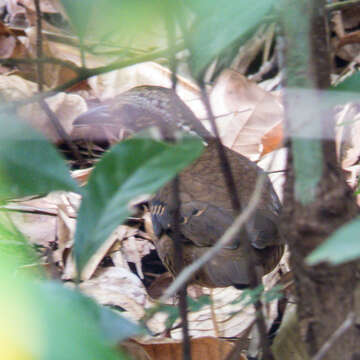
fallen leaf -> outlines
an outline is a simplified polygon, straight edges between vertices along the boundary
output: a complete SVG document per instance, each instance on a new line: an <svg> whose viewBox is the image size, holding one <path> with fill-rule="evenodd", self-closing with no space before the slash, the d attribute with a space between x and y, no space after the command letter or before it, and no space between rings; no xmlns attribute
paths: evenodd
<svg viewBox="0 0 360 360"><path fill-rule="evenodd" d="M193 360L216 360L225 359L233 348L233 344L231 342L212 337L201 337L203 338L191 339L191 356ZM152 360L167 360L171 358L173 360L178 360L182 359L182 342L170 340L159 343L144 344L140 341L138 342L145 350ZM240 355L239 360L246 360L246 356Z"/></svg>
<svg viewBox="0 0 360 360"><path fill-rule="evenodd" d="M230 70L225 70L218 79L211 93L210 98L213 110L217 120L221 138L224 144L234 150L254 160L258 159L262 149L262 137L273 128L281 123L283 119L283 108L278 98L274 95L264 90L255 83L249 80L237 72Z"/></svg>

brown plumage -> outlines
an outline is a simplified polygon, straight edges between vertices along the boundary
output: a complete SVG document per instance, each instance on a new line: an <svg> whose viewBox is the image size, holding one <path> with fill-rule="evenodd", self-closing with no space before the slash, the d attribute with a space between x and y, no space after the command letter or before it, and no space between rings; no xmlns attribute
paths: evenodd
<svg viewBox="0 0 360 360"><path fill-rule="evenodd" d="M206 140L207 145L202 155L179 175L180 181L181 216L179 226L184 262L183 267L191 263L211 247L221 236L234 220L235 216L222 172L214 138L209 133L191 111L172 90L159 87L143 86L131 90L109 101L101 106L101 112L90 111L91 117L82 116L76 123L83 125L94 119L110 126L117 131L133 133L153 125L157 125L165 138L171 138L175 130L181 128L198 134ZM270 272L279 262L284 250L284 242L279 232L278 224L281 205L269 179L267 177L262 190L260 202L248 225L251 232L251 244L254 250L256 266L264 274ZM222 250L195 275L193 281L207 287L223 287L232 285L241 288L249 286L249 278L245 260L248 255L244 250L245 233L241 233L232 243ZM150 202L151 219L155 236L154 242L160 258L171 273L175 276L174 261L175 256L171 237L173 233L173 215L175 206L172 202L171 186L168 184L158 191ZM229 149L224 147L231 166L233 175L242 206L246 206L250 199L254 190L257 177L264 172L256 164L245 157Z"/></svg>
<svg viewBox="0 0 360 360"><path fill-rule="evenodd" d="M181 206L180 231L183 247L184 266L190 264L216 242L231 224L235 216L227 190L214 140L210 139L204 152L200 158L180 174L180 192ZM263 275L271 271L278 264L283 252L283 241L278 230L278 222L280 211L280 203L269 179L267 178L261 194L261 200L251 220L250 228L252 232L251 244L254 249L256 264ZM223 249L194 276L194 281L202 285L210 287L223 287L233 285L240 288L249 286L249 279L244 258L249 255L244 252L243 242L248 241L243 232L234 242ZM174 254L171 236L173 229L173 217L174 205L171 201L172 197L170 185L166 185L153 198L150 206L154 230L157 240L155 244L161 259L174 275ZM257 165L232 150L225 148L233 173L241 203L245 205L249 202L255 187L257 176L263 172Z"/></svg>

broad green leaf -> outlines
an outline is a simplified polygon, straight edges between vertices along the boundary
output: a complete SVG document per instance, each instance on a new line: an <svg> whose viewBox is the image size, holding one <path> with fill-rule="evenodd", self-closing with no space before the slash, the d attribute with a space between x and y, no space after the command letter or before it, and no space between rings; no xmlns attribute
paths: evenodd
<svg viewBox="0 0 360 360"><path fill-rule="evenodd" d="M327 261L333 264L340 264L360 257L360 243L359 239L360 235L360 219L359 217L346 224L332 234L324 243L319 246L307 257L306 262L311 265L313 265L323 261Z"/></svg>
<svg viewBox="0 0 360 360"><path fill-rule="evenodd" d="M36 360L52 360L75 359L79 360L98 359L117 360L126 358L112 348L116 337L109 337L101 322L103 309L88 298L59 284L50 284L28 278L16 276L13 271L13 265L9 265L8 259L2 258L0 253L0 281L2 288L0 300L0 312L2 324L0 331L0 359ZM118 325L112 328L117 332L116 336L121 339L127 334L118 332L121 324L125 324L125 329L129 329L128 335L134 334L135 326L131 329L127 328L129 322L114 314L112 322Z"/></svg>
<svg viewBox="0 0 360 360"><path fill-rule="evenodd" d="M49 298L49 303L55 302L61 299L62 305L66 308L71 308L73 313L79 313L83 312L87 318L88 325L93 326L96 331L100 332L102 340L110 345L114 345L123 340L140 332L140 327L122 316L117 312L109 309L103 306L99 305L93 300L77 291L74 291L64 287L61 283L51 282L42 282L40 289L43 292L44 296Z"/></svg>
<svg viewBox="0 0 360 360"><path fill-rule="evenodd" d="M72 178L64 160L52 145L39 133L22 121L18 120L13 116L0 114L0 199L5 199L11 197L21 197L36 194L41 194L56 190L64 190L80 192L80 188Z"/></svg>
<svg viewBox="0 0 360 360"><path fill-rule="evenodd" d="M199 78L205 69L214 58L223 50L239 39L246 36L250 31L263 21L264 16L268 14L275 1L273 0L258 0L250 5L247 1L232 0L227 1L213 1L211 13L204 17L191 33L190 45L191 55L191 60L190 65L194 77ZM198 2L196 11L200 11L199 6L206 4L204 11L209 12L209 4Z"/></svg>
<svg viewBox="0 0 360 360"><path fill-rule="evenodd" d="M120 143L115 146L99 161L89 179L79 212L75 238L75 257L79 275L91 257L99 248L116 227L122 223L130 213L129 206L129 201L145 194L152 194L163 185L173 178L177 173L197 158L201 153L203 146L199 139L191 138L184 139L178 144L172 145L147 139L134 138Z"/></svg>
<svg viewBox="0 0 360 360"><path fill-rule="evenodd" d="M14 264L15 270L21 266L32 266L39 263L39 259L33 248L29 244L29 243L24 237L16 228L11 221L6 212L0 212L0 257L3 259L7 258ZM40 274L38 266L33 268L37 274Z"/></svg>
<svg viewBox="0 0 360 360"><path fill-rule="evenodd" d="M63 6L77 35L82 38L98 41L100 45L114 47L124 48L124 54L128 55L130 49L141 49L146 50L153 46L164 45L165 35L162 25L163 21L162 5L166 0L159 1L157 0L101 0L101 7L98 0L89 0L85 1L77 0L60 0Z"/></svg>

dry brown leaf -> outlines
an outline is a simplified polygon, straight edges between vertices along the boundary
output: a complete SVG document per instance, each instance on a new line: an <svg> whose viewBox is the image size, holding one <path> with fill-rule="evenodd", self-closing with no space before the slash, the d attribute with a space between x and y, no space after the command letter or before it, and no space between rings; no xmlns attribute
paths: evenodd
<svg viewBox="0 0 360 360"><path fill-rule="evenodd" d="M71 134L74 119L88 109L85 101L80 95L61 93L59 93L47 99L46 100L50 108L54 112L66 133ZM0 78L0 93L7 101L23 99L33 96L37 91L37 84L15 75L6 76L2 75ZM53 125L37 103L34 103L21 107L18 112L19 116L27 121L32 126L43 133L47 138L54 142L58 142L60 139Z"/></svg>
<svg viewBox="0 0 360 360"><path fill-rule="evenodd" d="M284 131L282 122L277 124L269 131L263 135L261 142L263 149L262 147L261 157L279 148L282 144L284 136Z"/></svg>
<svg viewBox="0 0 360 360"><path fill-rule="evenodd" d="M11 32L4 24L0 22L0 58L3 58L1 59L12 57L13 52L14 53L17 42L16 38Z"/></svg>
<svg viewBox="0 0 360 360"><path fill-rule="evenodd" d="M32 244L48 247L50 241L55 241L56 237L56 217L54 216L45 215L28 213L14 212L9 212L10 217L16 226L25 236Z"/></svg>
<svg viewBox="0 0 360 360"><path fill-rule="evenodd" d="M119 346L120 351L124 352L133 360L152 360L151 358L146 352L141 345L134 341L130 339L129 340L123 341Z"/></svg>
<svg viewBox="0 0 360 360"><path fill-rule="evenodd" d="M203 338L191 339L191 355L193 360L218 360L225 359L233 348L233 344L231 342L212 337L201 337ZM182 345L180 341L163 341L159 343L154 342L149 344L147 343L138 342L145 350L152 360L166 360L170 359L175 360L182 359ZM246 357L240 355L239 360L246 360Z"/></svg>
<svg viewBox="0 0 360 360"><path fill-rule="evenodd" d="M86 185L86 184L91 173L93 169L91 166L90 168L82 169L75 170L71 172L71 176L82 186Z"/></svg>
<svg viewBox="0 0 360 360"><path fill-rule="evenodd" d="M121 244L121 251L125 258L127 262L131 262L135 264L137 272L142 279L143 277L141 259L145 256L150 253L151 250L155 249L154 245L149 241L144 239L136 238L132 235L128 234L127 239L124 239ZM137 230L133 229L134 232L137 232Z"/></svg>
<svg viewBox="0 0 360 360"><path fill-rule="evenodd" d="M57 233L57 249L53 253L53 258L56 263L62 268L64 268L64 260L66 263L66 259L64 259L64 252L72 247L75 231L76 222L75 219L71 218L67 215L66 211L63 210L64 206L59 205L58 214L56 227Z"/></svg>
<svg viewBox="0 0 360 360"><path fill-rule="evenodd" d="M275 190L280 199L284 198L283 197L283 187L285 180L286 175L287 157L287 149L281 148L265 155L260 160L257 164L268 173Z"/></svg>
<svg viewBox="0 0 360 360"><path fill-rule="evenodd" d="M43 68L43 77L45 85L51 88L61 85L77 76L76 72L65 66L57 64L44 63ZM36 27L29 27L25 32L27 36L23 38L23 43L28 51L31 57L34 58L37 56L36 52L37 38ZM50 44L46 37L43 37L42 45L43 47L43 56L48 57L53 57L63 59L65 55L60 52L54 52L54 48ZM29 79L35 81L36 81L36 71L33 70L32 75Z"/></svg>
<svg viewBox="0 0 360 360"><path fill-rule="evenodd" d="M72 203L76 201L75 198L79 199L79 196L75 194L60 192L58 192L53 192L42 198L28 199L20 201L9 203L7 207L14 210L32 212L34 213L9 212L9 215L19 229L32 243L47 247L50 241L55 241L56 237L56 225L59 205L66 214L74 210L69 208L68 198L73 197Z"/></svg>
<svg viewBox="0 0 360 360"><path fill-rule="evenodd" d="M283 107L277 97L266 91L237 72L231 70L227 70L222 73L212 91L210 97L214 113L217 118L217 122L223 143L234 150L247 156L253 159L258 159L262 149L262 137L274 127L283 121Z"/></svg>
<svg viewBox="0 0 360 360"><path fill-rule="evenodd" d="M332 46L335 50L336 55L346 61L352 61L359 56L360 50L360 45L356 39L357 35L352 35L351 29L358 28L359 24L359 15L360 9L355 7L350 10L352 11L334 12L332 19L332 30L335 32L336 36L331 39Z"/></svg>
<svg viewBox="0 0 360 360"><path fill-rule="evenodd" d="M57 0L41 0L40 4L41 10L41 12L54 13L60 12L59 11L59 5L56 3L60 2ZM34 11L35 11L35 7L34 2L33 0L18 0L17 2Z"/></svg>
<svg viewBox="0 0 360 360"><path fill-rule="evenodd" d="M129 231L131 235L132 229L124 225L120 225L120 226L116 228L108 238L103 243L93 256L89 260L81 274L81 279L86 280L90 279L98 267L103 258L109 253L109 251L117 241L122 241L123 239L128 237Z"/></svg>
<svg viewBox="0 0 360 360"><path fill-rule="evenodd" d="M231 287L226 288L219 288L211 290L211 299L213 308L215 313L215 319L213 316L209 305L202 307L198 312L192 312L188 314L189 328L189 334L193 337L215 336L226 337L239 337L246 333L253 325L255 314L253 306L249 305L246 306L242 303L231 303L241 295L241 291ZM166 328L165 324L167 317L164 313L157 313L151 320L147 322L148 328L155 333L162 333ZM269 326L277 316L277 300L267 304L264 309L266 321ZM277 269L263 278L266 289L269 289L279 281L279 275ZM182 333L180 328L176 328L170 331L170 334L173 339L182 339ZM210 294L210 289L202 288L203 294ZM214 329L214 322L216 322L218 328L217 333Z"/></svg>
<svg viewBox="0 0 360 360"><path fill-rule="evenodd" d="M101 304L111 305L120 307L129 312L129 316L133 319L139 320L144 314L144 308L147 298L147 293L140 279L134 274L128 270L120 267L108 267L110 268L99 269L96 275L92 279L82 282L79 286L81 291L92 297Z"/></svg>
<svg viewBox="0 0 360 360"><path fill-rule="evenodd" d="M171 74L169 69L154 62L145 62L131 66L94 77L89 79L89 83L96 97L101 100L110 99L121 93L126 91L134 87L144 85L148 85L163 86L169 88L171 87ZM192 110L199 119L206 119L206 112L200 98L198 87L190 81L178 75L177 92L179 96Z"/></svg>

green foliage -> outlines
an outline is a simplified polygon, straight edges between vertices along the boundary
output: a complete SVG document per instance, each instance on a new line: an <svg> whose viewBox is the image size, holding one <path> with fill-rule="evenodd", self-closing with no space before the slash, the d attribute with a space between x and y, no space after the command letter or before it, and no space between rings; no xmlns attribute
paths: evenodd
<svg viewBox="0 0 360 360"><path fill-rule="evenodd" d="M179 310L178 306L170 305L159 303L151 308L144 310L146 311L144 319L145 322L149 320L156 314L160 312L166 314L167 318L165 322L166 329L171 329L176 321L180 318ZM187 298L188 310L190 312L194 312L199 311L205 306L210 305L212 299L207 295L201 295L198 299L194 299L188 296Z"/></svg>
<svg viewBox="0 0 360 360"><path fill-rule="evenodd" d="M86 2L79 0L60 0L69 18L75 32L81 39L87 39L96 40L105 45L114 45L120 47L136 49L148 49L153 46L159 45L164 42L165 36L163 24L164 9L168 0L156 1L158 0L101 0L101 7L98 0L87 0Z"/></svg>
<svg viewBox="0 0 360 360"><path fill-rule="evenodd" d="M347 78L342 82L335 87L333 89L337 91L359 93L360 91L360 72L358 71L351 76Z"/></svg>
<svg viewBox="0 0 360 360"><path fill-rule="evenodd" d="M211 301L211 300L210 296L206 295L203 295L201 296L195 300L193 298L189 297L188 298L188 308L190 312L194 312L199 311L205 306L210 305Z"/></svg>
<svg viewBox="0 0 360 360"><path fill-rule="evenodd" d="M77 184L71 177L64 160L51 144L39 133L25 123L8 114L0 114L0 200L12 197L21 197L36 194L43 194L51 191L60 190L66 190L80 193L80 189Z"/></svg>
<svg viewBox="0 0 360 360"><path fill-rule="evenodd" d="M79 212L75 238L75 257L79 274L90 258L99 248L117 226L121 224L130 213L129 202L142 195L151 195L159 188L173 178L178 172L197 158L202 151L203 145L199 139L191 138L186 138L178 144L172 145L147 139L134 138L120 143L113 147L97 164L87 184Z"/></svg>
<svg viewBox="0 0 360 360"><path fill-rule="evenodd" d="M208 65L216 56L233 43L241 38L246 39L249 32L253 31L263 20L270 10L275 2L272 0L260 0L252 3L250 7L248 2L232 0L226 1L212 1L208 2L200 0L195 2L192 6L200 16L205 14L191 32L190 44L191 58L190 66L194 77L199 79Z"/></svg>
<svg viewBox="0 0 360 360"><path fill-rule="evenodd" d="M24 237L17 229L13 224L7 214L6 212L0 213L0 257L3 259L9 259L13 265L15 270L23 266L34 266L35 273L40 276L42 273L35 265L39 263L39 259L33 248L29 244L27 240Z"/></svg>
<svg viewBox="0 0 360 360"><path fill-rule="evenodd" d="M2 321L2 325L0 329L0 359L11 359L61 360L65 358L82 360L93 359L126 359L119 352L112 348L116 342L140 332L140 328L112 311L96 304L93 300L73 290L68 289L59 283L35 280L29 273L24 273L20 276L17 270L19 265L31 263L35 256L25 249L22 236L8 224L0 227L1 232L0 249L0 281L1 285L0 310ZM20 246L15 245L13 251L4 251L1 241L9 240L13 243L18 242ZM21 263L17 256L21 255Z"/></svg>
<svg viewBox="0 0 360 360"><path fill-rule="evenodd" d="M360 73L359 71L348 77L343 81L337 85L332 87L327 93L326 100L321 106L331 108L334 106L344 104L348 102L353 102L351 101L357 102L358 100L360 89Z"/></svg>
<svg viewBox="0 0 360 360"><path fill-rule="evenodd" d="M245 306L251 305L260 300L266 303L270 302L276 299L280 299L284 296L281 292L282 288L281 286L275 286L268 290L264 292L264 287L262 284L253 289L245 289L238 298L232 301L232 304L236 304L241 303Z"/></svg>
<svg viewBox="0 0 360 360"><path fill-rule="evenodd" d="M336 231L323 243L319 246L308 256L306 260L308 264L313 265L317 264L323 261L327 261L333 264L339 264L356 259L356 258L360 257L360 244L359 240L360 226L360 218L358 217L346 224Z"/></svg>

